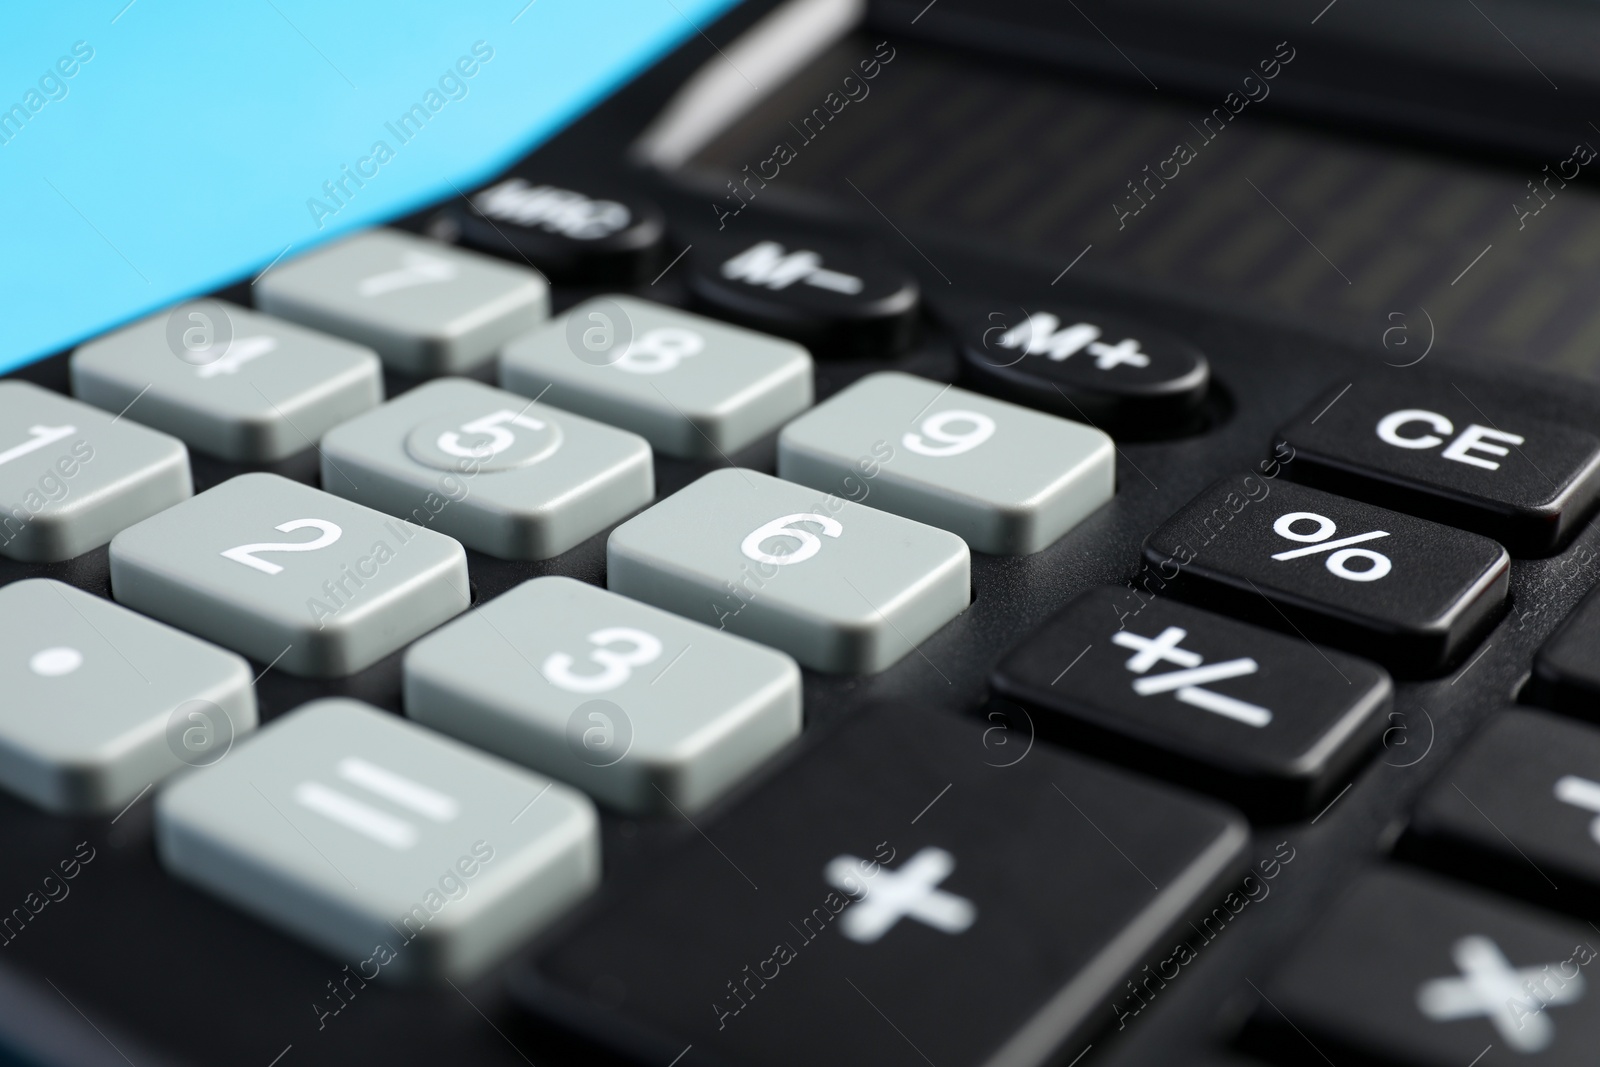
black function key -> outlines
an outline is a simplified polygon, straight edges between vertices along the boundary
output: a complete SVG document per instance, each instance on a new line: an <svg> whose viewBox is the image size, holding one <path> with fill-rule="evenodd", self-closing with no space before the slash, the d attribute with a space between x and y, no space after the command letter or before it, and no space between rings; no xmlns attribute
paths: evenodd
<svg viewBox="0 0 1600 1067"><path fill-rule="evenodd" d="M1586 596L1535 655L1532 674L1522 699L1593 721L1600 721L1600 587Z"/></svg>
<svg viewBox="0 0 1600 1067"><path fill-rule="evenodd" d="M984 724L926 712L879 708L858 717L785 769L668 861L555 938L534 966L513 980L517 998L535 1011L651 1063L831 1065L923 1063L919 1048L945 1067L985 1063L1040 1064L1081 1050L1089 1032L1114 1021L1112 998L1153 949L1170 945L1174 930L1242 871L1247 830L1239 817L1212 803L1037 744L1020 760L986 741Z"/></svg>
<svg viewBox="0 0 1600 1067"><path fill-rule="evenodd" d="M1294 1067L1324 1062L1401 1064L1419 1067L1592 1067L1600 1041L1600 981L1592 972L1600 939L1590 927L1418 873L1387 868L1363 875L1265 986L1247 1038L1253 1049Z"/></svg>
<svg viewBox="0 0 1600 1067"><path fill-rule="evenodd" d="M1295 484L1268 482L1253 475L1232 475L1216 482L1145 540L1145 587L1173 580L1175 588L1202 598L1207 606L1354 651L1409 674L1435 673L1447 666L1481 635L1503 608L1508 592L1509 556L1499 544L1483 537Z"/></svg>
<svg viewBox="0 0 1600 1067"><path fill-rule="evenodd" d="M882 357L896 354L911 345L920 304L919 288L913 277L896 265L858 250L803 238L772 235L738 240L705 241L691 256L689 283L694 298L715 315L805 343L818 355Z"/></svg>
<svg viewBox="0 0 1600 1067"><path fill-rule="evenodd" d="M1552 714L1517 710L1499 716L1481 731L1421 798L1401 845L1403 855L1553 907L1589 916L1600 906L1600 731Z"/></svg>
<svg viewBox="0 0 1600 1067"><path fill-rule="evenodd" d="M1043 734L1065 738L1076 748L1128 762L1155 775L1220 794L1267 818L1293 817L1317 802L1382 735L1393 689L1388 673L1371 663L1334 651L1322 651L1295 637L1269 632L1162 597L1141 605L1125 587L1102 587L1082 594L1003 660L992 681L995 692L1032 710Z"/></svg>
<svg viewBox="0 0 1600 1067"><path fill-rule="evenodd" d="M1279 432L1296 453L1292 476L1301 481L1493 537L1518 556L1539 556L1554 552L1590 514L1600 496L1600 437L1542 418L1531 408L1509 400L1493 384L1474 379L1407 375L1364 379L1331 389Z"/></svg>
<svg viewBox="0 0 1600 1067"><path fill-rule="evenodd" d="M1205 356L1189 342L1133 319L1074 308L1004 312L970 306L953 317L960 337L963 377L976 387L1015 401L1101 426L1125 436L1160 437L1193 431L1201 425L1200 411L1211 377Z"/></svg>
<svg viewBox="0 0 1600 1067"><path fill-rule="evenodd" d="M657 268L665 224L661 212L653 205L633 197L585 192L548 184L535 184L514 176L472 194L465 206L458 206L450 211L464 245L516 260L531 262L551 279L563 283L631 283L650 279Z"/></svg>

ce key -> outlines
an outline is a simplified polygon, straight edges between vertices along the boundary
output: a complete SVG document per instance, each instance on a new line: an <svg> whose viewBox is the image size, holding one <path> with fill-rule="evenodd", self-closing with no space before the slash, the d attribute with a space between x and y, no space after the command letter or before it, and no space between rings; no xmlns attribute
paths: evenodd
<svg viewBox="0 0 1600 1067"><path fill-rule="evenodd" d="M1501 545L1487 538L1306 487L1242 474L1221 478L1150 536L1144 545L1145 565L1133 581L1138 596L1124 602L1135 611L1141 599L1171 590L1207 606L1373 658L1400 672L1413 675L1436 673L1456 662L1503 610L1508 592L1509 555Z"/></svg>

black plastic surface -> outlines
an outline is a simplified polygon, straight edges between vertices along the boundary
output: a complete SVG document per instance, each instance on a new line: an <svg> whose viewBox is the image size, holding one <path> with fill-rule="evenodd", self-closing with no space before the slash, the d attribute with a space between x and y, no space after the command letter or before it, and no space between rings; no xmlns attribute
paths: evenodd
<svg viewBox="0 0 1600 1067"><path fill-rule="evenodd" d="M595 1064L609 1062L594 1046L524 1019L507 1000L504 975L540 950L526 945L506 968L460 989L402 990L372 984L318 1028L344 961L331 960L164 875L154 859L148 795L114 820L61 820L0 795L0 909L17 907L85 841L96 851L63 900L45 905L0 952L0 1046L43 1062L82 1063L109 1042L139 1063L331 1063ZM1117 498L1048 550L1027 558L975 557L973 605L914 655L869 679L805 674L806 748L836 723L874 702L890 699L928 715L985 716L995 760L1028 759L1029 746L1043 746L1025 715L987 704L987 680L998 660L1071 598L1096 584L1124 584L1138 573L1142 540L1219 475L1263 461L1274 431L1321 395L1369 369L1405 381L1375 343L1362 349L1302 330L1222 313L1167 286L1144 288L1135 280L1112 288L1035 252L1002 255L910 226L903 237L862 204L858 215L774 219L773 225L817 224L835 239L864 239L917 275L925 291L996 300L1001 311L1050 293L1145 321L1196 344L1212 361L1218 416L1204 433L1167 443L1120 443ZM1407 807L1479 723L1517 694L1539 644L1596 581L1600 534L1591 524L1555 557L1511 562L1511 607L1451 676L1401 683L1383 744L1317 814L1258 833L1247 854L1274 872L1267 889L1214 937L1196 940L1195 959L1119 1026L1111 1012L1078 1067L1242 1062L1227 1044L1255 997L1246 979L1259 983L1359 870L1381 860ZM521 169L535 182L556 174L577 188L618 186L661 203L671 226L665 261L712 230L707 196L629 169L623 150L675 87L716 51L698 37L532 156ZM633 820L607 815L604 827L605 880L619 888L649 877L657 858L673 848L709 848L695 828L673 820ZM268 670L257 683L264 719L319 695L343 693L398 710L399 656L333 684L311 683ZM913 347L900 359L819 363L818 396L824 398L868 371L893 367L948 382L958 371L954 341L924 317ZM536 574L563 574L598 583L604 578L603 533L554 560L531 565L470 556L474 596L479 603ZM107 596L106 552L102 549L64 563L34 566L0 562L0 582L43 574ZM1548 378L1547 418L1600 425L1600 396L1591 385ZM687 303L682 263L633 290L649 299ZM658 494L671 493L711 466L657 458ZM772 5L753 2L706 31L723 43ZM20 371L18 376L66 390L65 354ZM195 456L196 489L206 488L242 469ZM307 452L273 468L314 485L317 457ZM732 457L741 464L774 470L771 439ZM763 223L759 204L727 225L730 232L754 238ZM1535 372L1480 366L1518 389L1540 381ZM596 290L557 288L558 309ZM217 294L249 304L247 283ZM1449 345L1441 344L1428 363L1451 364ZM402 223L426 229L431 210ZM719 807L732 810L748 790L739 790ZM993 809L982 817L1006 821L1013 813Z"/></svg>

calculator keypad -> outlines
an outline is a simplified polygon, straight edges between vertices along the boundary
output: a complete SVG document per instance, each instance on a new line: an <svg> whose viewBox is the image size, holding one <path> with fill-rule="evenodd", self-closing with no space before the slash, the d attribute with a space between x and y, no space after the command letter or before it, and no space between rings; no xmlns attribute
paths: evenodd
<svg viewBox="0 0 1600 1067"><path fill-rule="evenodd" d="M537 271L393 229L377 229L364 232L271 269L256 282L256 302L263 311L372 347L390 369L416 377L462 372L488 360L505 342L543 321L548 316L548 284Z"/></svg>
<svg viewBox="0 0 1600 1067"><path fill-rule="evenodd" d="M1029 554L1045 548L1113 497L1115 482L1115 453L1111 438L1093 428L907 374L886 371L863 378L784 428L779 439L778 472L783 478L957 533L973 550L996 554Z"/></svg>
<svg viewBox="0 0 1600 1067"><path fill-rule="evenodd" d="M0 546L0 554L22 561L55 561L74 557L106 543L120 530L190 497L192 492L189 456L181 441L23 381L0 381Z"/></svg>
<svg viewBox="0 0 1600 1067"><path fill-rule="evenodd" d="M156 839L160 858L168 870L359 969L363 979L465 981L475 977L591 890L599 880L598 821L592 805L581 793L355 701L326 698L304 706L274 722L221 762L173 782L157 800Z"/></svg>
<svg viewBox="0 0 1600 1067"><path fill-rule="evenodd" d="M808 667L834 673L876 673L901 660L969 604L970 556L966 544L953 534L748 469L724 469L708 474L612 531L607 547L607 584L612 590L781 649Z"/></svg>
<svg viewBox="0 0 1600 1067"><path fill-rule="evenodd" d="M470 601L465 552L453 539L276 475L259 473L238 476L120 533L111 546L111 582L117 600L138 611L209 638L288 673L314 677L338 677L364 668L465 609Z"/></svg>
<svg viewBox="0 0 1600 1067"><path fill-rule="evenodd" d="M448 378L425 384L331 431L322 443L322 483L329 491L405 520L455 537L467 545L503 559L544 559L560 554L651 501L655 489L650 445L639 436L468 379Z"/></svg>
<svg viewBox="0 0 1600 1067"><path fill-rule="evenodd" d="M810 406L812 399L812 359L801 345L624 295L588 300L547 325L506 345L500 361L500 383L507 389L645 436L655 450L680 458L712 460L727 456L769 433Z"/></svg>
<svg viewBox="0 0 1600 1067"><path fill-rule="evenodd" d="M257 724L257 708L248 664L240 657L61 582L27 578L0 588L0 751L0 786L49 811L76 814L114 814L154 784L180 768L214 763Z"/></svg>
<svg viewBox="0 0 1600 1067"><path fill-rule="evenodd" d="M604 803L624 811L700 810L799 733L801 722L800 671L787 655L572 579L549 576L529 581L419 641L405 656L405 712L414 720L576 786Z"/></svg>
<svg viewBox="0 0 1600 1067"><path fill-rule="evenodd" d="M206 300L172 309L80 346L70 362L74 395L112 413L127 409L127 418L174 435L196 449L237 463L272 462L312 447L330 428L382 402L382 364L370 349L234 305Z"/></svg>

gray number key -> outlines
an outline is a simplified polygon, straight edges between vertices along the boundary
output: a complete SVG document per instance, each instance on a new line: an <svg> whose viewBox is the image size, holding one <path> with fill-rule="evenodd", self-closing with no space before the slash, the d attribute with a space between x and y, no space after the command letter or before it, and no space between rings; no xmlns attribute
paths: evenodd
<svg viewBox="0 0 1600 1067"><path fill-rule="evenodd" d="M156 805L156 840L161 861L173 873L355 966L363 978L464 981L474 978L591 890L599 877L598 818L584 795L351 699L324 699L304 706L272 723L215 765L183 776L162 790Z"/></svg>
<svg viewBox="0 0 1600 1067"><path fill-rule="evenodd" d="M79 347L71 358L72 392L82 400L179 437L195 449L235 462L273 462L311 447L331 427L382 402L381 363L370 349L230 304L204 300L161 313Z"/></svg>
<svg viewBox="0 0 1600 1067"><path fill-rule="evenodd" d="M558 555L651 501L655 488L650 446L640 437L470 380L447 378L425 384L330 432L322 441L322 485L342 496L454 536L475 549L506 559L543 559Z"/></svg>
<svg viewBox="0 0 1600 1067"><path fill-rule="evenodd" d="M779 437L779 476L819 489L845 494L863 503L949 530L963 537L974 550L997 554L1028 554L1042 550L1113 497L1115 452L1112 440L1101 430L900 372L870 374L785 427Z"/></svg>
<svg viewBox="0 0 1600 1067"><path fill-rule="evenodd" d="M341 676L362 669L464 610L470 601L463 547L451 539L274 474L242 474L120 533L110 545L110 572L114 596L124 604L292 673L316 677Z"/></svg>
<svg viewBox="0 0 1600 1067"><path fill-rule="evenodd" d="M812 404L812 365L810 353L795 343L623 295L588 300L549 324L506 345L500 361L500 383L506 388L641 434L660 452L684 458L714 459L737 450L772 431Z"/></svg>
<svg viewBox="0 0 1600 1067"><path fill-rule="evenodd" d="M118 531L189 497L192 491L188 454L183 442L27 382L0 381L0 554L22 561L52 561L72 558L109 541Z"/></svg>
<svg viewBox="0 0 1600 1067"><path fill-rule="evenodd" d="M256 301L261 310L371 346L396 371L416 376L461 372L487 360L507 341L539 324L548 316L548 284L537 271L396 230L378 229L355 235L269 270L256 284Z"/></svg>
<svg viewBox="0 0 1600 1067"><path fill-rule="evenodd" d="M727 468L710 473L613 530L607 545L607 581L612 590L779 648L815 670L844 673L876 673L895 663L966 607L970 596L970 555L966 543L951 533L753 471Z"/></svg>
<svg viewBox="0 0 1600 1067"><path fill-rule="evenodd" d="M115 813L156 782L184 766L209 764L224 756L234 741L257 726L257 710L248 664L240 657L65 584L49 579L25 579L0 588L0 745L0 785L39 806L63 814Z"/></svg>
<svg viewBox="0 0 1600 1067"><path fill-rule="evenodd" d="M789 656L570 578L544 577L526 582L415 644L404 657L405 711L411 718L577 786L609 805L632 813L675 806L689 812L701 809L801 731L801 672Z"/></svg>

